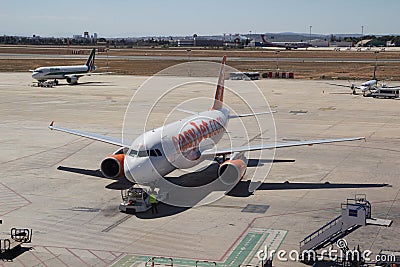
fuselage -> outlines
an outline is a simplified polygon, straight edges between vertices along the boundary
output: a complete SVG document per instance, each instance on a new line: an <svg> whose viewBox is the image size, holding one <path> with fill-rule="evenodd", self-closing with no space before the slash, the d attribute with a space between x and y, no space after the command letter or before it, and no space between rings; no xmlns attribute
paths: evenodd
<svg viewBox="0 0 400 267"><path fill-rule="evenodd" d="M361 91L365 92L366 91L367 91L371 89L375 86L377 85L377 80L373 79L371 80L370 80L362 84L361 85L360 87Z"/></svg>
<svg viewBox="0 0 400 267"><path fill-rule="evenodd" d="M137 181L150 183L165 175L169 174L176 169L185 169L193 167L199 164L206 159L213 159L213 156L202 156L201 151L212 149L221 139L225 132L229 119L229 110L224 108L223 109L206 111L169 124L147 132L138 137L133 143L125 156L124 165L124 170L126 178L133 182Z"/></svg>
<svg viewBox="0 0 400 267"><path fill-rule="evenodd" d="M304 42L263 42L264 46L267 47L278 47L290 49L305 48L311 47L312 45L308 43Z"/></svg>
<svg viewBox="0 0 400 267"><path fill-rule="evenodd" d="M68 75L75 74L81 74L88 73L89 71L89 67L85 65L79 65L75 66L60 66L42 67L35 69L32 74L32 78L33 78L39 81L44 81L54 79L66 79Z"/></svg>

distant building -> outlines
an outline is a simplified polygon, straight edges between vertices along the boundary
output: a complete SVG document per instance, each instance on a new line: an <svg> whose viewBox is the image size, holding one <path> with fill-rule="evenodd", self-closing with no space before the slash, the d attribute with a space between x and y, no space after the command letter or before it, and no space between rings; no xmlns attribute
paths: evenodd
<svg viewBox="0 0 400 267"><path fill-rule="evenodd" d="M314 39L310 41L310 42L313 47L328 47L330 46L330 42L328 40L320 39Z"/></svg>
<svg viewBox="0 0 400 267"><path fill-rule="evenodd" d="M85 39L89 39L90 38L89 33L90 32L85 31L84 33L84 37Z"/></svg>
<svg viewBox="0 0 400 267"><path fill-rule="evenodd" d="M188 46L190 47L194 46L195 43L193 39L179 39L177 42L177 46L180 47L184 47Z"/></svg>
<svg viewBox="0 0 400 267"><path fill-rule="evenodd" d="M196 47L194 46L201 47L216 47L223 46L223 41L221 40L212 39L208 39L197 37L196 37L192 39L178 39L176 42L177 46L180 47ZM173 41L170 41L170 43L175 43L174 39Z"/></svg>

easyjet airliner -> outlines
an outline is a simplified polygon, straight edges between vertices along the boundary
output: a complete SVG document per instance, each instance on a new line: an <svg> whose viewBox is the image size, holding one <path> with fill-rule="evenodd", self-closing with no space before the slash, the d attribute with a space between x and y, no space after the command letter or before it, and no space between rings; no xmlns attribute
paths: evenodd
<svg viewBox="0 0 400 267"><path fill-rule="evenodd" d="M51 129L107 143L121 147L118 151L104 159L101 163L101 172L105 177L114 178L125 175L128 180L135 182L135 180L144 181L150 185L156 182L159 177L166 175L177 169L184 169L193 167L205 160L215 159L219 156L223 158L219 167L218 174L229 178L230 183L238 183L245 174L247 166L243 157L245 152L257 150L280 148L357 140L364 139L364 137L288 142L263 145L251 145L239 147L217 148L213 145L218 143L225 133L227 124L230 119L266 114L271 112L263 112L250 114L230 115L230 110L224 107L224 70L226 59L224 55L222 62L219 78L212 107L206 111L198 113L193 112L192 116L186 118L144 133L131 143L126 141L101 135L58 127L52 122L49 127ZM225 160L228 155L230 160Z"/></svg>

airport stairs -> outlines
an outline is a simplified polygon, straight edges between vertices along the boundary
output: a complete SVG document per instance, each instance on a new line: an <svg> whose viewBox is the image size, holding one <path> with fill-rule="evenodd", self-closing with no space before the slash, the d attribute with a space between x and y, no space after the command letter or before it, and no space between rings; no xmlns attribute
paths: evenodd
<svg viewBox="0 0 400 267"><path fill-rule="evenodd" d="M363 226L369 225L390 226L391 220L375 219L371 218L371 204L367 200L365 195L356 195L356 197L351 199L347 199L347 202L341 204L341 212L342 214L326 224L303 239L300 243L300 253L302 254L307 251L316 251L334 243L348 235L357 229Z"/></svg>
<svg viewBox="0 0 400 267"><path fill-rule="evenodd" d="M344 237L360 227L359 225L353 225L345 227L342 216L339 216L323 226L302 240L300 244L300 249L301 253L307 250L312 250L316 251L336 242L338 240Z"/></svg>

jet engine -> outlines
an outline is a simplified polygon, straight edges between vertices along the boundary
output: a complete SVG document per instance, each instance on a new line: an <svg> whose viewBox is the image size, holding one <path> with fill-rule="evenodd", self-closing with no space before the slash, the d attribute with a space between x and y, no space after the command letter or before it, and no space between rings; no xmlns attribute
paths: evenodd
<svg viewBox="0 0 400 267"><path fill-rule="evenodd" d="M73 77L67 77L66 80L69 84L77 84L78 82L78 77L77 77L71 76Z"/></svg>
<svg viewBox="0 0 400 267"><path fill-rule="evenodd" d="M123 175L124 173L124 154L114 154L107 157L101 162L101 166L100 169L103 175L108 178L112 178L112 179Z"/></svg>
<svg viewBox="0 0 400 267"><path fill-rule="evenodd" d="M221 164L218 170L218 175L225 184L230 185L234 185L241 179L242 179L245 173L247 168L247 164L241 159L236 159L232 160L228 160Z"/></svg>

